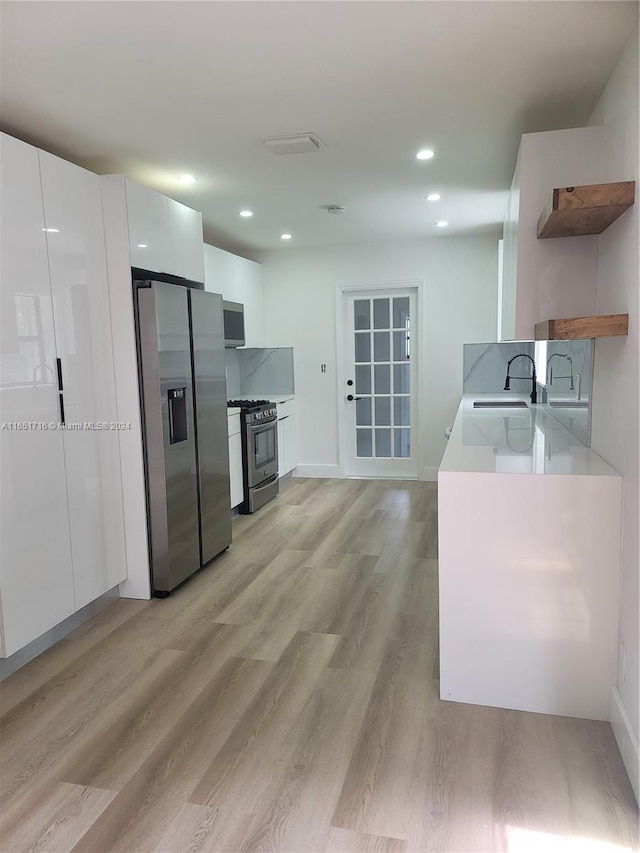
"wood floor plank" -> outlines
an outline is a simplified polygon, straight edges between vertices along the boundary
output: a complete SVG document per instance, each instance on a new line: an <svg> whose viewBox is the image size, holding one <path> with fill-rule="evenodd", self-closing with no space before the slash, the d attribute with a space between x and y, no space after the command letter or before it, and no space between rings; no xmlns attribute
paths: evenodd
<svg viewBox="0 0 640 853"><path fill-rule="evenodd" d="M100 815L116 795L115 791L85 787L66 783L57 783L47 791L30 814L29 819L15 827L13 831L3 836L0 842L2 851L17 853L24 851L31 853L66 853L72 849L77 842Z"/></svg>
<svg viewBox="0 0 640 853"><path fill-rule="evenodd" d="M14 673L0 685L0 719L36 690L42 682L50 680L96 644L115 631L128 620L135 619L146 606L146 602L127 599L118 599L54 646Z"/></svg>
<svg viewBox="0 0 640 853"><path fill-rule="evenodd" d="M437 487L435 483L294 478L282 483L280 495L255 514L234 518L232 547L165 600L118 602L3 682L4 713L0 719L0 795L4 794L0 825L0 849L5 853L75 850L96 853L196 853L488 853L556 849L565 853L631 853L638 845L638 811L609 725L439 701L438 673Z"/></svg>
<svg viewBox="0 0 640 853"><path fill-rule="evenodd" d="M254 805L253 817L240 843L239 850L248 852L258 850L289 850L306 853L325 849L331 818L349 762L349 758L365 713L373 682L371 674L327 669L322 673L300 714L287 746L288 760L279 764L279 772L274 772Z"/></svg>
<svg viewBox="0 0 640 853"><path fill-rule="evenodd" d="M291 747L292 737L299 715L335 648L337 638L329 635L298 632L234 729L188 798L190 802L217 808L235 802L253 803L259 796L265 783L282 763Z"/></svg>
<svg viewBox="0 0 640 853"><path fill-rule="evenodd" d="M105 720L117 719L126 713L139 694L145 692L149 684L157 679L158 674L173 669L176 660L183 656L183 652L150 649L150 653L139 654L132 671L123 665L119 680L113 680L108 692L96 691L96 697L79 696L78 709L72 714L64 714L56 718L36 735L24 739L15 735L3 742L0 782L2 786L2 809L0 813L0 837L18 824L26 820L56 782L65 781L64 774L70 762L88 757L96 735L104 728Z"/></svg>
<svg viewBox="0 0 640 853"><path fill-rule="evenodd" d="M218 671L154 750L74 848L77 853L99 850L137 852L153 850L180 810L190 792L204 773L271 671L273 664L245 659L230 659Z"/></svg>
<svg viewBox="0 0 640 853"><path fill-rule="evenodd" d="M338 828L331 828L325 853L405 853L408 844L405 840L354 832Z"/></svg>

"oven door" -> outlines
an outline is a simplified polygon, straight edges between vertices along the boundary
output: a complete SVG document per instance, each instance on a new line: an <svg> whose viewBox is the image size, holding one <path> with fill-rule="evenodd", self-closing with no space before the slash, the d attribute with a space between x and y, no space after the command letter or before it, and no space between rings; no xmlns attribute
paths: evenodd
<svg viewBox="0 0 640 853"><path fill-rule="evenodd" d="M246 425L247 473L248 488L252 488L277 475L278 467L277 419L264 423Z"/></svg>

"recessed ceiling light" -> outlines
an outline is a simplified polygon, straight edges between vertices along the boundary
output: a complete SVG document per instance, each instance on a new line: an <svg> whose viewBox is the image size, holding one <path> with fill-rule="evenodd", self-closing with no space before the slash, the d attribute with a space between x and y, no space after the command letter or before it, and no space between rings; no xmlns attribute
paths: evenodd
<svg viewBox="0 0 640 853"><path fill-rule="evenodd" d="M137 247L140 248L147 248L148 246L148 244L137 244Z"/></svg>
<svg viewBox="0 0 640 853"><path fill-rule="evenodd" d="M51 227L49 228L42 228L43 231L49 233L59 233L59 229Z"/></svg>
<svg viewBox="0 0 640 853"><path fill-rule="evenodd" d="M416 158L420 160L426 160L430 159L434 157L434 151L430 149L421 149L416 153Z"/></svg>
<svg viewBox="0 0 640 853"><path fill-rule="evenodd" d="M185 184L192 184L198 181L196 177L190 174L183 174L178 177L178 182Z"/></svg>
<svg viewBox="0 0 640 853"><path fill-rule="evenodd" d="M440 194L436 193L432 193L428 195L427 194L426 199L427 201L434 202L440 200L441 198Z"/></svg>
<svg viewBox="0 0 640 853"><path fill-rule="evenodd" d="M241 210L239 213L240 216L244 218L249 218L253 216L253 212L250 210Z"/></svg>
<svg viewBox="0 0 640 853"><path fill-rule="evenodd" d="M292 235L287 233L284 233L280 235L282 240L287 240L291 239Z"/></svg>
<svg viewBox="0 0 640 853"><path fill-rule="evenodd" d="M440 228L443 228L448 226L448 222L446 221L439 221L435 223L436 226Z"/></svg>

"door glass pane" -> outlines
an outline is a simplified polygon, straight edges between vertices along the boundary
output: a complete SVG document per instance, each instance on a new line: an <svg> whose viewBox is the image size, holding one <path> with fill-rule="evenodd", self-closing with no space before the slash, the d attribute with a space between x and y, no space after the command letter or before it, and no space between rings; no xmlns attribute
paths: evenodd
<svg viewBox="0 0 640 853"><path fill-rule="evenodd" d="M371 362L371 350L370 333L366 332L364 333L358 333L354 335L355 341L355 362Z"/></svg>
<svg viewBox="0 0 640 853"><path fill-rule="evenodd" d="M387 297L383 299L373 299L374 313L374 329L390 329L390 301Z"/></svg>
<svg viewBox="0 0 640 853"><path fill-rule="evenodd" d="M389 332L374 332L374 362L381 362L390 361L390 345Z"/></svg>
<svg viewBox="0 0 640 853"><path fill-rule="evenodd" d="M410 429L394 429L394 458L410 458L411 455L410 450Z"/></svg>
<svg viewBox="0 0 640 853"><path fill-rule="evenodd" d="M374 392L377 394L388 394L391 392L390 383L390 365L374 365Z"/></svg>
<svg viewBox="0 0 640 853"><path fill-rule="evenodd" d="M371 397L366 397L356 401L356 425L370 426L372 424L371 415Z"/></svg>
<svg viewBox="0 0 640 853"><path fill-rule="evenodd" d="M356 455L359 457L372 457L372 429L356 429Z"/></svg>
<svg viewBox="0 0 640 853"><path fill-rule="evenodd" d="M370 300L354 300L354 329L359 330L370 329Z"/></svg>
<svg viewBox="0 0 640 853"><path fill-rule="evenodd" d="M393 369L394 373L394 393L398 394L403 393L410 393L410 366L408 363L404 364L395 364Z"/></svg>
<svg viewBox="0 0 640 853"><path fill-rule="evenodd" d="M371 394L371 367L368 365L358 365L355 369L355 394Z"/></svg>
<svg viewBox="0 0 640 853"><path fill-rule="evenodd" d="M408 397L394 397L394 425L410 425L410 398Z"/></svg>
<svg viewBox="0 0 640 853"><path fill-rule="evenodd" d="M393 324L394 328L409 328L409 296L405 297L398 297L393 299Z"/></svg>
<svg viewBox="0 0 640 853"><path fill-rule="evenodd" d="M393 332L393 357L394 361L406 361L409 357L409 332Z"/></svg>
<svg viewBox="0 0 640 853"><path fill-rule="evenodd" d="M391 425L391 397L375 397L375 419L376 425L389 426Z"/></svg>
<svg viewBox="0 0 640 853"><path fill-rule="evenodd" d="M391 458L391 429L375 429L375 445L376 457Z"/></svg>

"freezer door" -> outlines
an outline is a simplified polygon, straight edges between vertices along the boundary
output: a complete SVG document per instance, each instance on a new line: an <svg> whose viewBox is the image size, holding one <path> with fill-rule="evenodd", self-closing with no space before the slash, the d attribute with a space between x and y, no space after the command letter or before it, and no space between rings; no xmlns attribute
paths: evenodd
<svg viewBox="0 0 640 853"><path fill-rule="evenodd" d="M200 496L202 562L203 566L230 545L232 536L231 528L227 407L222 297L216 294L190 289L193 354L196 396L196 417Z"/></svg>
<svg viewBox="0 0 640 853"><path fill-rule="evenodd" d="M200 568L196 453L187 289L154 281L150 287L137 289L141 371L143 399L152 574L153 590L168 592Z"/></svg>

